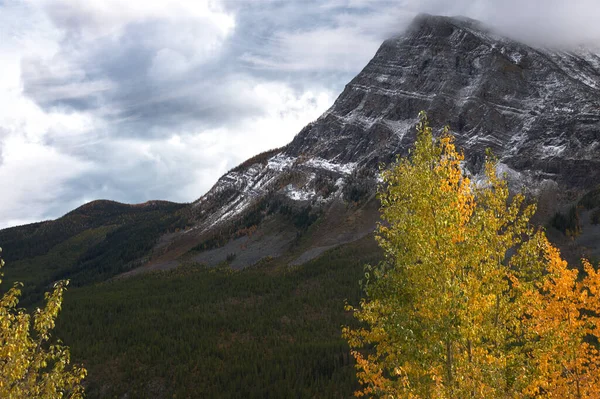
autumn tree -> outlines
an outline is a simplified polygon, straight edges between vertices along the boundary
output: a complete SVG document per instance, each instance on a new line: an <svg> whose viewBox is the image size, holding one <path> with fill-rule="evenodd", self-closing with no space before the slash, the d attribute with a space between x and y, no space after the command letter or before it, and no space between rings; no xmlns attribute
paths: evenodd
<svg viewBox="0 0 600 399"><path fill-rule="evenodd" d="M364 290L366 295L358 308L347 306L361 323L359 328L344 328L343 334L351 346L362 388L356 396L407 398L476 398L531 397L572 383L562 380L561 367L569 367L574 376L589 386L596 384L589 372L584 379L577 377L584 367L594 367L595 347L584 342L596 321L580 313L550 313L553 306L560 308L564 296L556 293L563 280L573 277L563 264L559 254L547 241L541 231L535 231L528 222L536 209L519 194L510 197L506 181L498 177L494 160L490 156L485 165L485 179L475 185L462 170L463 156L455 147L453 139L446 128L436 140L422 112L414 150L408 158L399 158L393 167L383 172L384 183L380 192L382 221L377 230L377 239L385 254L385 261L377 266L367 268ZM569 317L575 317L573 328L577 333L572 340L572 361L553 363L549 357L563 337L560 332ZM555 317L555 328L545 334L539 329L547 317ZM593 290L573 285L574 295L582 298Z"/></svg>
<svg viewBox="0 0 600 399"><path fill-rule="evenodd" d="M587 260L583 259L583 274L577 268L569 268L566 261L561 259L559 251L551 245L543 234L535 236L534 245L529 245L523 252L529 252L526 258L541 259L544 265L545 273L543 277L535 282L534 289L523 289L523 339L522 352L526 355L523 370L528 370L519 377L523 380L523 397L579 399L584 398L600 398L600 358L598 350L598 343L600 336L600 274ZM517 281L514 290L522 289Z"/></svg>
<svg viewBox="0 0 600 399"><path fill-rule="evenodd" d="M70 350L59 342L53 343L51 333L55 325L56 318L61 308L62 300L68 281L60 281L54 285L54 291L45 294L46 303L44 308L36 309L32 316L17 307L21 293L21 284L17 283L0 298L0 397L13 399L30 398L83 398L83 389L81 383L86 374L86 370L78 366L70 366ZM0 259L0 268L4 266L4 261Z"/></svg>

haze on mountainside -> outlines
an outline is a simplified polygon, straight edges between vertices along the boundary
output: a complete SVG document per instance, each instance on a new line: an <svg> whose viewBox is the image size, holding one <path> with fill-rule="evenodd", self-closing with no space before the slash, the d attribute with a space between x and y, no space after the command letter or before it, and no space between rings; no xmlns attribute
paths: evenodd
<svg viewBox="0 0 600 399"><path fill-rule="evenodd" d="M367 63L383 40L402 31L418 12L473 17L521 39L538 42L542 39L556 45L598 42L599 7L593 0L567 1L411 1L354 1L183 2L104 2L88 1L75 4L61 0L25 1L8 0L0 4L0 53L4 70L0 82L0 143L1 149L0 180L11 187L0 207L0 227L58 217L86 202L102 198L130 203L161 199L188 203L205 193L220 175L255 153L287 144L300 129L327 109L346 83Z"/></svg>

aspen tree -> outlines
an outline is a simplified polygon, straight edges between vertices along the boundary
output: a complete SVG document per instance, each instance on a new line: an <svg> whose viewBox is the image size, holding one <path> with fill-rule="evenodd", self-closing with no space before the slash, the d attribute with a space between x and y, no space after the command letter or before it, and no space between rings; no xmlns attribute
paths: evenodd
<svg viewBox="0 0 600 399"><path fill-rule="evenodd" d="M536 209L520 194L510 196L506 180L497 176L494 158L487 156L484 181L474 184L462 170L463 155L455 147L447 128L435 139L425 114L421 112L415 148L407 158L399 158L391 168L382 172L384 183L380 190L382 224L378 225L376 237L386 259L379 265L366 267L364 290L366 295L358 307L346 306L360 322L360 328L345 327L343 331L356 361L357 375L362 386L356 396L400 398L504 398L553 397L593 398L594 387L598 391L598 352L589 337L598 337L598 323L600 279L589 263L585 262L587 277L579 284L576 270L569 269L541 230L535 231L529 221Z"/></svg>
<svg viewBox="0 0 600 399"><path fill-rule="evenodd" d="M57 316L61 308L62 300L68 281L61 281L54 284L54 290L45 294L46 303L44 308L38 309L31 316L18 306L22 283L17 283L0 298L0 397L10 399L39 398L43 399L66 398L83 398L83 389L81 382L87 373L83 367L70 366L70 350L59 341L53 342L51 333ZM0 268L4 266L4 261L0 259Z"/></svg>

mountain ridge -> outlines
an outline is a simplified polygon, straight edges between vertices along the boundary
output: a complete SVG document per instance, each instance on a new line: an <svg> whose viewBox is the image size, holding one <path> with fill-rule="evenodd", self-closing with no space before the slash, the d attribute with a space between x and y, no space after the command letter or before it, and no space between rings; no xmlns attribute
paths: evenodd
<svg viewBox="0 0 600 399"><path fill-rule="evenodd" d="M507 176L512 190L522 190L539 202L536 224L550 223L546 229L549 238L563 250L562 255L576 266L583 251L591 249L590 259L600 259L600 185L597 189L600 124L596 108L598 75L594 57L534 48L497 36L475 21L444 17L420 16L406 32L384 42L374 58L346 87L328 111L305 127L287 146L258 154L225 173L207 193L189 205L157 201L131 205L102 200L86 204L55 220L0 231L0 241L7 259L5 288L15 281L24 281L22 306L37 307L56 279L71 279L55 332L69 346L73 363L84 363L89 372L85 388L87 397L348 397L359 388L355 365L339 328L356 322L343 304L358 304L365 292L357 282L364 278L364 264L376 265L385 258L372 234L379 219L379 163L388 164L413 146L418 111L427 110L434 130L449 124L466 156L465 170L476 184L486 148L491 147L499 158L498 172Z"/></svg>
<svg viewBox="0 0 600 399"><path fill-rule="evenodd" d="M527 189L538 195L547 190L557 192L557 186L567 193L563 202L600 183L600 166L595 155L599 153L600 91L600 57L588 52L570 53L529 46L494 33L475 20L422 14L414 20L405 32L385 41L372 59L355 78L350 81L331 107L315 121L310 123L287 145L268 159L224 175L206 195L193 203L197 222L193 230L202 233L238 216L253 203L270 196L284 197L296 203L308 203L326 209L330 201L347 200L347 191L375 192L377 164L390 164L398 154L405 155L412 144L418 111L426 110L436 128L448 124L467 156L467 165L473 174L478 173L488 146L495 152L516 189ZM213 202L227 204L211 212ZM319 194L322 185L329 188L327 196ZM285 177L291 174L295 175L291 184Z"/></svg>
<svg viewBox="0 0 600 399"><path fill-rule="evenodd" d="M379 164L391 164L398 155L406 155L414 140L418 111L426 110L435 129L448 125L466 156L465 169L476 176L480 171L486 149L490 147L499 158L499 171L506 172L512 188L525 191L542 199L545 219L600 183L600 56L588 50L564 51L533 47L496 34L478 21L462 17L449 17L420 14L403 33L384 41L370 62L345 87L332 106L321 117L305 126L287 146L256 155L224 174L206 194L189 204L174 205L173 224L167 225L143 261L133 262L125 269L144 264L140 271L171 268L188 261L214 265L225 262L238 267L249 266L266 257L289 257L289 264L299 264L318 256L325 249L360 238L372 231L378 219L376 193ZM146 206L160 206L151 202Z"/></svg>

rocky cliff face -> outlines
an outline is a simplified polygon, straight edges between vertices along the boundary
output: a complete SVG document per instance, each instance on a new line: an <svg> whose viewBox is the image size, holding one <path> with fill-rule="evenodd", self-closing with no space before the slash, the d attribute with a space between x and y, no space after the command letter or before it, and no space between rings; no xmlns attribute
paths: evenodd
<svg viewBox="0 0 600 399"><path fill-rule="evenodd" d="M268 193L279 192L294 201L328 201L319 193L317 180L324 180L339 193L353 174L374 175L380 162L389 163L398 154L405 154L414 141L414 128L419 110L426 110L434 126L449 125L467 156L469 169L475 173L479 170L486 148L491 148L513 177L535 184L548 179L568 189L586 189L600 184L600 56L584 49L571 53L531 47L491 33L476 21L466 19L419 15L403 34L385 41L369 64L350 82L331 108L316 121L305 127L287 147L258 162L224 175L210 192L194 204L199 210L198 221L208 227L239 214L253 201ZM203 205L216 197L222 206L210 215L202 211ZM296 175L290 184L282 184L282 177L292 172Z"/></svg>
<svg viewBox="0 0 600 399"><path fill-rule="evenodd" d="M584 49L568 52L533 47L496 35L474 20L424 15L419 15L403 34L385 41L367 66L348 84L330 109L316 121L309 124L284 148L262 154L224 175L208 193L193 204L189 211L195 226L182 234L196 242L206 234L241 217L256 203L276 198L294 206L310 206L326 211L335 203L357 203L375 193L378 164L391 162L399 154L404 155L413 144L418 111L426 110L434 127L450 126L466 156L468 169L475 174L480 171L486 148L492 148L512 183L538 193L537 188L551 186L556 191L577 193L587 191L600 183L600 55Z"/></svg>
<svg viewBox="0 0 600 399"><path fill-rule="evenodd" d="M60 248L80 248L71 265L58 272L61 276L82 276L81 281L122 273L174 267L186 260L214 265L225 261L235 268L251 265L266 257L284 257L288 264L300 264L339 244L351 242L372 232L378 219L376 192L379 164L392 162L398 154L405 155L413 143L418 112L425 109L434 128L448 125L466 154L466 169L475 175L480 171L486 148L491 148L500 160L499 166L514 186L542 196L540 213L550 217L563 204L575 204L575 200L600 185L600 56L583 48L569 52L532 47L494 34L474 20L421 15L400 35L384 42L371 61L345 88L331 108L318 119L305 127L286 147L259 154L224 175L207 194L190 205L153 203L135 207L103 202L90 204L57 220L2 231L3 242L20 245L14 260L43 256L49 262ZM575 240L574 260L581 255L580 247L592 248L592 256L600 256L600 225L594 223L600 213L600 201L594 193L595 201L587 201L578 219L585 233ZM46 247L37 245L42 233Z"/></svg>
<svg viewBox="0 0 600 399"><path fill-rule="evenodd" d="M448 124L468 156L472 167L476 168L486 147L490 147L511 168L543 178L554 179L567 186L587 187L599 183L600 125L600 57L588 51L564 52L533 48L492 34L475 21L470 20L422 15L417 18L404 34L386 41L363 71L349 83L332 108L315 123L303 130L288 147L286 153L297 156L301 154L363 165L373 164L373 160L389 161L392 154L405 152L413 142L412 130L418 110L427 110L433 123L439 126Z"/></svg>

